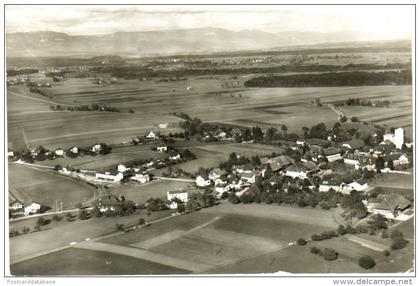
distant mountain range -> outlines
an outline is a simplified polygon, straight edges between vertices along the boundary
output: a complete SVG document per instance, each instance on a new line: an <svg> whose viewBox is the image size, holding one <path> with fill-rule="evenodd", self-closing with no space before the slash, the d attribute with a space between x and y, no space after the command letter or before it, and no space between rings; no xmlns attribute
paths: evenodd
<svg viewBox="0 0 420 286"><path fill-rule="evenodd" d="M311 45L323 43L360 41L365 39L360 38L355 34L349 32L333 33L307 32L292 32L270 33L252 30L245 30L236 32L217 28L201 28L197 29L172 30L139 32L120 32L103 35L71 35L49 31L17 33L6 34L6 52L8 57L55 57L60 56L85 57L110 54L133 57L144 56L160 56L178 54L201 54L218 52L264 50L293 46Z"/></svg>

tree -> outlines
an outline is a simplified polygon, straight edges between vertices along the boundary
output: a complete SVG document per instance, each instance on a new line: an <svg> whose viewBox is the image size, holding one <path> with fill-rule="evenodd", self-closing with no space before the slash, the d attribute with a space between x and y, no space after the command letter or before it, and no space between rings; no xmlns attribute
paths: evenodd
<svg viewBox="0 0 420 286"><path fill-rule="evenodd" d="M385 166L385 163L383 157L378 157L375 162L375 167L377 171L377 173L381 173L381 168L382 170Z"/></svg>
<svg viewBox="0 0 420 286"><path fill-rule="evenodd" d="M391 170L394 170L395 169L393 160L389 160L387 163L387 167Z"/></svg>
<svg viewBox="0 0 420 286"><path fill-rule="evenodd" d="M376 263L374 259L369 256L364 256L359 259L359 266L365 269L370 269L374 267L375 267Z"/></svg>
<svg viewBox="0 0 420 286"><path fill-rule="evenodd" d="M343 226L345 225L340 224L337 230L337 232L339 235L343 235L347 234L347 229Z"/></svg>
<svg viewBox="0 0 420 286"><path fill-rule="evenodd" d="M79 211L79 219L81 220L85 220L89 218L89 215L87 211L83 209Z"/></svg>
<svg viewBox="0 0 420 286"><path fill-rule="evenodd" d="M23 231L24 234L29 233L30 229L28 226L24 226Z"/></svg>
<svg viewBox="0 0 420 286"><path fill-rule="evenodd" d="M376 214L372 216L368 222L373 229L387 229L387 220L383 215L379 214Z"/></svg>
<svg viewBox="0 0 420 286"><path fill-rule="evenodd" d="M407 244L408 242L406 241L402 232L398 230L394 230L391 234L391 238L393 241L392 246L391 244L391 249L393 249L395 250L404 248Z"/></svg>
<svg viewBox="0 0 420 286"><path fill-rule="evenodd" d="M144 225L145 223L145 219L143 218L139 218L138 224L140 225Z"/></svg>
<svg viewBox="0 0 420 286"><path fill-rule="evenodd" d="M260 127L257 126L252 128L252 137L255 142L261 142L263 139L263 133Z"/></svg>
<svg viewBox="0 0 420 286"><path fill-rule="evenodd" d="M358 122L359 120L356 116L352 116L354 117L351 117L351 122Z"/></svg>
<svg viewBox="0 0 420 286"><path fill-rule="evenodd" d="M321 250L319 248L315 247L311 247L310 252L314 254L320 254Z"/></svg>
<svg viewBox="0 0 420 286"><path fill-rule="evenodd" d="M386 229L385 228L382 232L381 237L384 239L389 238L389 237L388 233Z"/></svg>
<svg viewBox="0 0 420 286"><path fill-rule="evenodd" d="M115 226L118 231L124 231L124 224L118 224L118 222Z"/></svg>
<svg viewBox="0 0 420 286"><path fill-rule="evenodd" d="M287 126L283 124L281 127L281 129L283 133L284 136L286 134L288 130Z"/></svg>
<svg viewBox="0 0 420 286"><path fill-rule="evenodd" d="M345 116L341 116L340 118L340 122L345 123L347 121L347 117Z"/></svg>
<svg viewBox="0 0 420 286"><path fill-rule="evenodd" d="M297 244L302 246L307 244L307 241L305 239L301 238L300 237L297 241Z"/></svg>
<svg viewBox="0 0 420 286"><path fill-rule="evenodd" d="M338 253L333 249L329 248L325 248L322 252L322 255L325 260L330 261L336 260L338 256Z"/></svg>

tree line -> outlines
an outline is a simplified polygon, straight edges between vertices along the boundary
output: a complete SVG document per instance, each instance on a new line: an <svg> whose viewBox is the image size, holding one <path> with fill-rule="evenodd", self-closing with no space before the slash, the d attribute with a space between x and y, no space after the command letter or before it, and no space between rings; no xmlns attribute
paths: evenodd
<svg viewBox="0 0 420 286"><path fill-rule="evenodd" d="M358 71L352 72L334 73L336 72L317 74L299 74L284 76L266 76L258 77L248 80L243 84L247 87L319 87L342 86L364 86L387 85L412 85L412 75L411 70L404 70L402 71L370 72L360 72Z"/></svg>

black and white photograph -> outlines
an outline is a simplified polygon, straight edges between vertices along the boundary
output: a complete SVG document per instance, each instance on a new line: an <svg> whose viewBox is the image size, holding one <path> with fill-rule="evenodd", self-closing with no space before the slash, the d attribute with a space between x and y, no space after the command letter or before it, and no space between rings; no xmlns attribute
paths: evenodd
<svg viewBox="0 0 420 286"><path fill-rule="evenodd" d="M4 211L5 273L10 279L27 277L178 276L274 276L389 276L414 277L415 273L415 52L415 4L337 5L260 5L256 4L216 5L72 4L35 4L4 3Z"/></svg>

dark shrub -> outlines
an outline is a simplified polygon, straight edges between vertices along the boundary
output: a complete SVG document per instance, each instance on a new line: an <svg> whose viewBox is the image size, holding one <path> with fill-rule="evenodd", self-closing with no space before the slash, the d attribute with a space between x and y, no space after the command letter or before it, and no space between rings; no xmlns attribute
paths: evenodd
<svg viewBox="0 0 420 286"><path fill-rule="evenodd" d="M376 263L373 258L372 258L369 256L364 256L359 259L359 266L365 269L370 269L374 267L375 267Z"/></svg>

